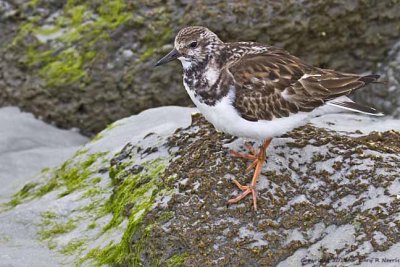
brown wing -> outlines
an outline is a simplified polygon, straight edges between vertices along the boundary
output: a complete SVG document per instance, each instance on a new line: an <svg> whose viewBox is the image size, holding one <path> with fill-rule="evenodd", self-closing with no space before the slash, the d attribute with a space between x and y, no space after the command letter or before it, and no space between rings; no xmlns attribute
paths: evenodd
<svg viewBox="0 0 400 267"><path fill-rule="evenodd" d="M285 117L292 113L296 113L300 111L310 111L320 106L329 100L333 99L342 95L346 95L370 82L374 82L379 76L375 75L365 76L361 76L336 72L332 70L326 70L313 67L303 62L298 58L293 56L282 50L272 48L267 53L246 55L227 68L231 74L236 84L236 96L234 105L244 119L254 121Z"/></svg>

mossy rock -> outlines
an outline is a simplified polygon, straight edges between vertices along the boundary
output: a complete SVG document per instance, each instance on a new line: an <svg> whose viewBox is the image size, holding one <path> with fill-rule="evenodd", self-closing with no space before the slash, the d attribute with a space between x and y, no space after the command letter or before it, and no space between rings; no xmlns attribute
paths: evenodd
<svg viewBox="0 0 400 267"><path fill-rule="evenodd" d="M326 263L345 258L354 264L362 262L375 252L388 250L391 246L399 244L400 240L395 233L399 223L396 217L400 203L398 195L399 171L400 133L395 131L373 132L364 136L350 136L310 125L298 128L272 143L269 149L267 163L262 172L262 177L258 184L259 212L252 211L252 201L249 197L237 205L227 206L227 200L239 193L230 179L237 178L244 184L251 178L244 172L247 162L230 157L229 148L239 140L217 132L200 116L195 116L192 126L177 131L169 140L170 147L178 147L174 160L166 169L163 178L167 187L177 188L178 192L171 197L167 204L163 202L148 213L142 225L131 239L131 250L137 249L138 241L143 242L143 233L147 234L139 256L143 266L164 266L176 258L181 259L181 266L277 266L300 265L308 261ZM367 242L373 245L369 251L360 252ZM331 244L329 239L342 240ZM148 225L152 226L150 232L146 232Z"/></svg>
<svg viewBox="0 0 400 267"><path fill-rule="evenodd" d="M1 44L0 53L0 105L16 105L62 127L68 128L76 127L86 134L94 134L104 128L108 123L151 107L166 105L190 105L190 101L183 89L179 64L173 64L165 68L152 69L156 60L171 49L174 36L179 29L188 25L204 25L215 31L225 41L249 40L263 42L282 47L316 65L354 72L375 71L377 63L382 62L387 52L398 38L400 27L400 6L398 1L368 1L358 0L349 2L337 1L276 1L254 2L233 1L225 2L206 1L198 2L130 1L117 0L107 1L82 1L72 0L64 1L36 0L19 4L10 4L8 11L1 14L0 27Z"/></svg>
<svg viewBox="0 0 400 267"><path fill-rule="evenodd" d="M391 129L366 133L352 130L379 127L390 122L354 115L342 114L314 119L311 124L296 129L273 141L267 152L268 158L257 186L259 212L253 212L250 196L238 204L227 206L227 200L240 192L232 182L233 177L245 185L252 175L245 172L247 161L229 156L230 149L243 149L244 140L218 132L199 114L190 115L194 109L167 107L148 111L120 121L110 126L58 168L45 170L37 179L25 185L4 208L2 216L22 214L38 215L31 220L38 230L38 240L44 243L70 265L85 266L271 266L318 262L322 264L345 258L353 264L362 262L378 253L385 253L400 246L398 213L400 208L400 179L398 167L400 163L400 132Z"/></svg>

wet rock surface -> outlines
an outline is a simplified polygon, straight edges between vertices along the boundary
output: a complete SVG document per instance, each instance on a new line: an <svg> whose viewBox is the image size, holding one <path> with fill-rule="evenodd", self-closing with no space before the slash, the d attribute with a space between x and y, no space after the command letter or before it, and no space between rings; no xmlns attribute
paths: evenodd
<svg viewBox="0 0 400 267"><path fill-rule="evenodd" d="M375 71L376 64L383 61L387 52L398 39L400 28L400 5L394 1L363 1L359 0L342 2L334 1L253 1L244 3L240 1L219 2L211 1L194 2L190 1L129 1L115 0L102 2L94 1L54 1L50 0L20 1L2 0L0 6L0 105L16 105L62 127L77 127L84 133L89 135L97 132L116 119L133 114L150 107L175 104L191 105L182 85L180 66L176 63L164 68L152 69L155 61L172 48L173 37L180 28L189 25L203 25L209 27L227 41L249 40L263 42L282 47L315 65L360 73L366 71ZM393 112L394 106L384 108L389 113ZM361 99L365 95L360 91Z"/></svg>
<svg viewBox="0 0 400 267"><path fill-rule="evenodd" d="M64 264L82 266L276 266L325 265L342 260L351 265L370 259L397 258L400 250L399 230L400 179L398 166L400 162L400 125L397 120L345 114L332 114L313 119L311 123L273 140L268 150L268 158L257 186L259 211L253 212L250 196L235 205L226 206L227 200L241 193L232 182L233 177L245 184L251 180L251 173L244 173L248 162L230 156L229 149L243 150L244 140L219 133L193 109L180 107L165 107L149 110L114 123L82 147L60 166L44 169L36 176L18 186L19 190L0 204L1 257L18 266L56 266ZM54 258L36 257L35 247L39 247Z"/></svg>
<svg viewBox="0 0 400 267"><path fill-rule="evenodd" d="M372 104L378 109L387 114L391 114L396 117L400 117L400 42L397 42L392 48L389 52L388 56L380 66L378 73L382 75L381 80L385 82L384 87L380 84L374 84L360 92L356 94L355 99L363 103L368 104Z"/></svg>
<svg viewBox="0 0 400 267"><path fill-rule="evenodd" d="M308 125L294 130L281 138L274 140L267 153L268 158L258 185L259 209L257 213L253 211L250 197L245 198L240 204L227 206L227 200L240 193L231 181L235 176L243 185L250 181L251 175L245 173L246 161L229 156L229 149L241 146L243 141L217 132L200 116L196 115L190 127L177 130L169 140L169 146L175 150L175 157L166 169L162 179L167 188L173 188L177 191L165 201L161 201L146 216L141 227L131 239L132 250L141 244L140 259L144 265L159 264L163 266L177 260L184 266L288 266L289 262L296 264L328 263L340 259L345 259L353 265L366 260L372 252L385 251L399 242L399 230L400 222L397 215L400 210L400 184L398 167L400 163L400 133L395 131L375 132L362 136L353 132L351 136Z"/></svg>

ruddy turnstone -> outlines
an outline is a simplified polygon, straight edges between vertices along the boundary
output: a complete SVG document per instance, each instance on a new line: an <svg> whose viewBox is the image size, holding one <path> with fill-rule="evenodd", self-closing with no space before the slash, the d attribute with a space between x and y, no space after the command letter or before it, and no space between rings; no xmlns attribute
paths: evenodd
<svg viewBox="0 0 400 267"><path fill-rule="evenodd" d="M252 160L251 164L247 170L255 169L250 185L241 185L237 180L233 181L243 192L235 198L229 200L228 203L235 203L252 193L254 210L257 210L257 201L256 184L266 157L266 151L273 138L307 123L313 117L328 113L336 112L340 109L353 111L371 115L383 115L372 108L358 104L345 96L370 83L376 82L380 75L361 75L344 73L328 69L323 69L312 66L282 49L254 42L238 42L226 43L220 40L218 36L207 28L198 26L194 26L181 29L175 39L174 48L171 52L157 62L155 67L179 58L183 66L183 81L185 89L199 110L210 123L217 129L235 136L264 140L258 152L249 145L249 154L232 151L233 155Z"/></svg>

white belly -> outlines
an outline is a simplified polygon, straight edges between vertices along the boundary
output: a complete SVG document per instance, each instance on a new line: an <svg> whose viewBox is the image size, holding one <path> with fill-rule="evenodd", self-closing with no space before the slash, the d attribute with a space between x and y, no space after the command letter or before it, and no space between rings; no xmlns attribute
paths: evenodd
<svg viewBox="0 0 400 267"><path fill-rule="evenodd" d="M209 122L213 124L216 129L230 134L235 136L244 137L261 140L281 135L299 126L306 124L313 116L309 113L302 112L283 118L274 119L270 121L264 120L260 120L256 122L249 121L242 118L232 105L235 96L234 94L234 90L230 90L228 94L213 106L209 106L201 102L194 96L194 92L185 85L185 88L192 100L199 110Z"/></svg>

